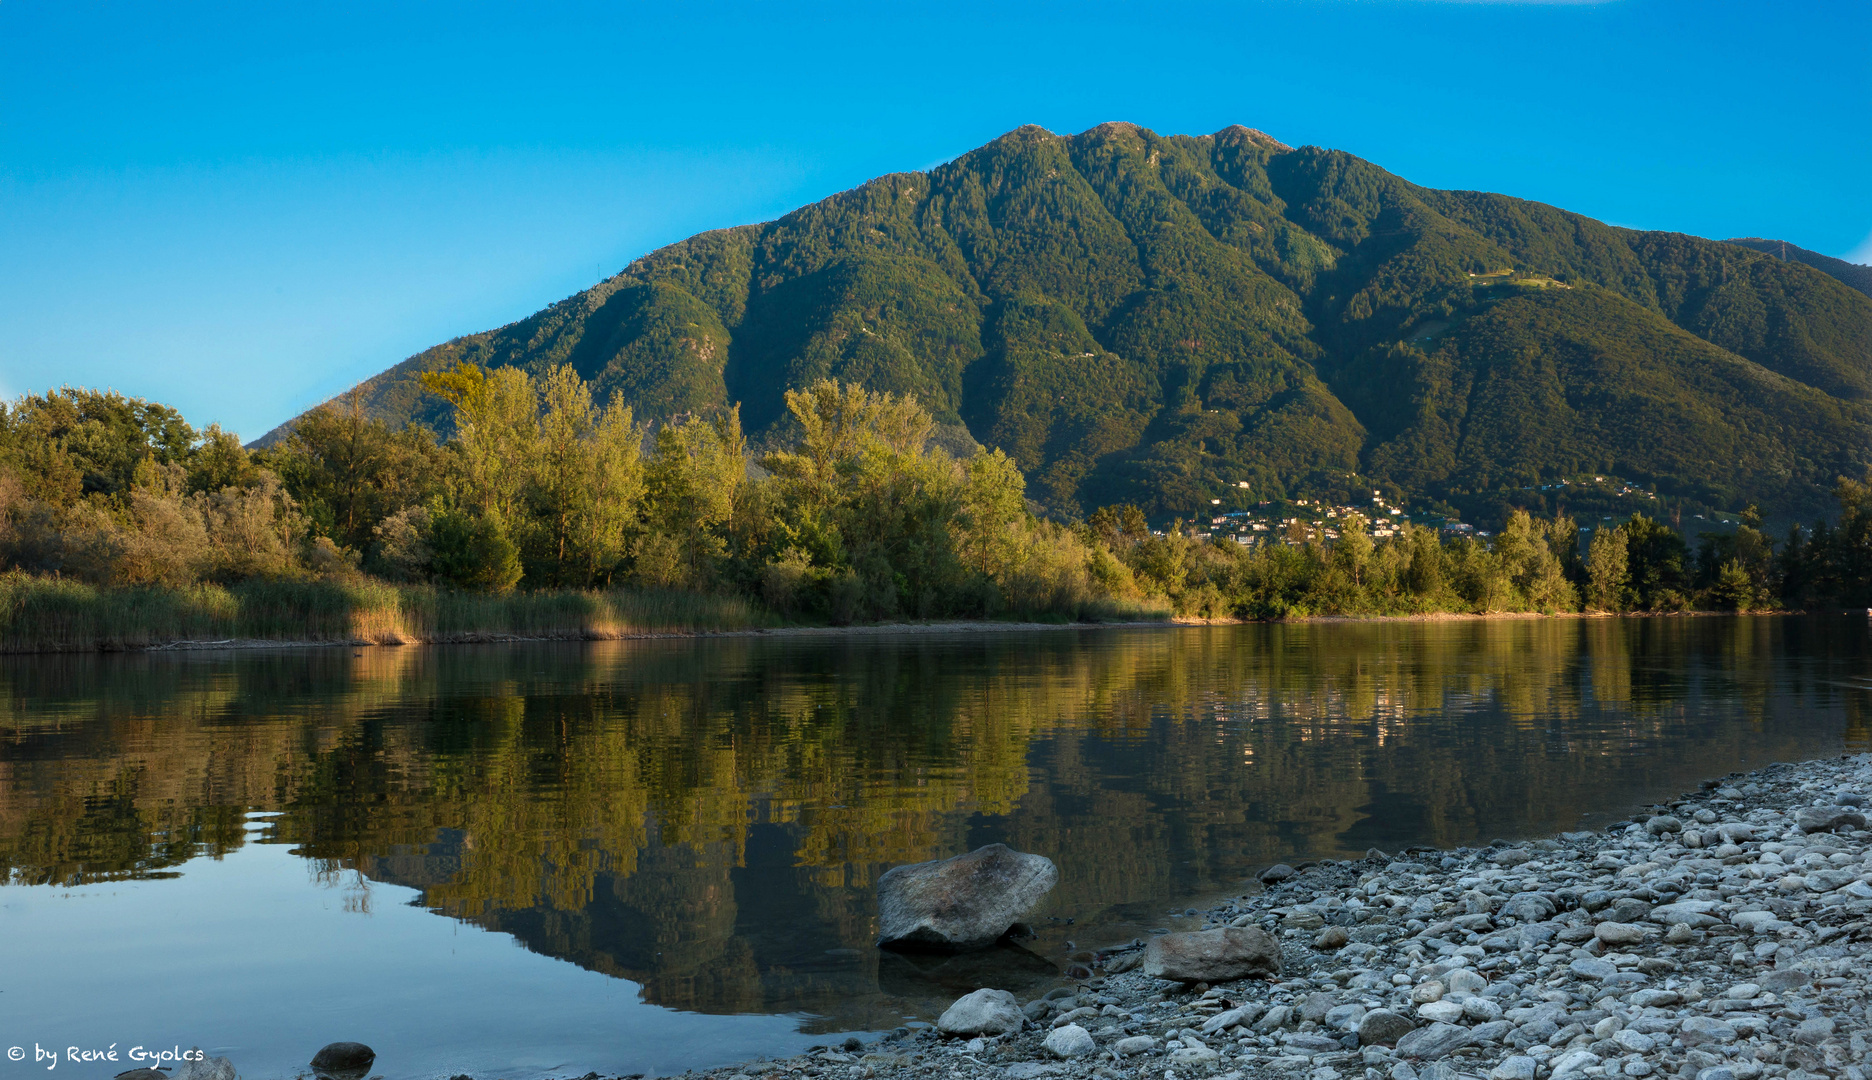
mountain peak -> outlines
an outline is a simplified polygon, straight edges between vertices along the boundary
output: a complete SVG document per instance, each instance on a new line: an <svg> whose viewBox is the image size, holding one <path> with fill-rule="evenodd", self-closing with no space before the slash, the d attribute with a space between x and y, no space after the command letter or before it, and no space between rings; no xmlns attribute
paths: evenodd
<svg viewBox="0 0 1872 1080"><path fill-rule="evenodd" d="M918 398L938 418L1018 460L1035 498L1066 514L1132 501L1161 517L1198 515L1263 500L1378 488L1495 516L1502 499L1543 500L1558 477L1611 473L1733 510L1752 502L1782 516L1824 513L1835 476L1862 474L1872 450L1872 300L1823 275L1760 253L1678 234L1632 232L1506 195L1424 189L1347 154L1294 152L1264 132L1234 125L1207 136L1166 136L1114 120L1070 136L1022 126L927 173L885 176L765 223L705 232L643 256L606 282L506 327L457 339L408 360L362 385L365 408L389 422L449 427L447 406L422 392L419 373L464 362L533 371L569 364L605 399L619 393L645 421L739 405L753 441L773 445L788 438L784 391L828 377Z"/></svg>

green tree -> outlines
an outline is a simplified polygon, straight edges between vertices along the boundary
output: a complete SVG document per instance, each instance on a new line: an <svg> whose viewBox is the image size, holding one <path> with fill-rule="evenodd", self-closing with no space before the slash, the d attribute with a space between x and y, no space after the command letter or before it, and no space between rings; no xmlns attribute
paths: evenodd
<svg viewBox="0 0 1872 1080"><path fill-rule="evenodd" d="M1625 609L1625 597L1628 579L1628 538L1624 530L1617 527L1602 527L1594 530L1587 559L1589 606L1600 611L1621 611Z"/></svg>

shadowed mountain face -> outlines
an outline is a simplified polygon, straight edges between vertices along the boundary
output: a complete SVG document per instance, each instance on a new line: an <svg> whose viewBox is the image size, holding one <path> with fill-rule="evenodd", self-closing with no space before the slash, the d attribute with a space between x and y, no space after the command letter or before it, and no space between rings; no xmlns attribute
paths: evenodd
<svg viewBox="0 0 1872 1080"><path fill-rule="evenodd" d="M1245 127L1201 137L1161 136L1128 124L1105 124L1073 137L1026 126L930 172L888 175L770 222L705 233L649 254L605 282L512 325L441 344L364 383L360 393L373 416L447 429L446 406L421 392L416 375L465 361L537 371L565 362L651 419L739 402L755 441L784 439L782 391L827 376L919 397L942 419L1013 455L1030 477L1030 493L1063 513L1131 500L1158 514L1189 513L1217 499L1254 500L1385 484L1441 499L1528 485L1557 474L1602 470L1657 483L1661 490L1805 517L1821 510L1836 475L1861 473L1872 458L1872 299L1811 266L1679 234L1634 232L1509 196L1423 189L1341 151L1288 147Z"/></svg>

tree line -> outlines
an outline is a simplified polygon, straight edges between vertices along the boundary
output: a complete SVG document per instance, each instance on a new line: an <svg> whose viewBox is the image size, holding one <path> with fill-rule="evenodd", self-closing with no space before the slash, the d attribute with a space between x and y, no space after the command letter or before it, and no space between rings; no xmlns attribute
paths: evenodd
<svg viewBox="0 0 1872 1080"><path fill-rule="evenodd" d="M1137 506L1105 507L1074 523L1035 515L1020 468L999 449L957 458L933 443L934 419L918 400L826 379L784 394L788 417L776 450L752 453L735 407L641 423L619 396L602 403L570 366L533 374L464 364L424 376L425 388L453 408L454 434L444 440L417 424L396 431L344 400L307 413L277 445L249 451L217 426L196 431L174 409L110 393L68 388L0 405L0 567L14 574L70 577L108 587L177 587L258 580L371 579L474 592L652 589L740 595L789 620L838 622L1012 616L1107 618L1159 613L1222 618L1483 611L1615 611L1742 610L1872 604L1872 479L1838 481L1838 517L1772 541L1752 512L1734 533L1686 538L1643 515L1583 532L1572 519L1513 512L1495 537L1447 539L1420 525L1376 541L1360 514L1338 520L1338 538L1248 547L1175 526L1153 531Z"/></svg>

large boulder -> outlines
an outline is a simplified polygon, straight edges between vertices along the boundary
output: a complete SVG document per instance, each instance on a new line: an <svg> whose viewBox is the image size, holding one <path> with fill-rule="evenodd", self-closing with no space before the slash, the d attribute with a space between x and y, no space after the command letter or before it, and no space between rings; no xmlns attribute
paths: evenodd
<svg viewBox="0 0 1872 1080"><path fill-rule="evenodd" d="M360 1073L369 1069L375 1059L375 1052L367 1045L352 1041L341 1041L328 1044L320 1049L311 1060L312 1068L321 1073Z"/></svg>
<svg viewBox="0 0 1872 1080"><path fill-rule="evenodd" d="M1283 958L1279 945L1273 937L1258 927L1249 926L1159 935L1146 945L1142 969L1146 976L1179 981L1216 983L1249 977L1279 975Z"/></svg>
<svg viewBox="0 0 1872 1080"><path fill-rule="evenodd" d="M952 952L986 947L996 942L1049 892L1059 878L1055 865L1045 857L1017 852L1001 844L991 844L966 854L947 859L895 867L883 874L878 881L880 932L878 947L906 951Z"/></svg>
<svg viewBox="0 0 1872 1080"><path fill-rule="evenodd" d="M956 1000L938 1019L937 1028L945 1034L958 1036L997 1035L1022 1030L1024 1016L1013 994L1002 989L979 989Z"/></svg>

